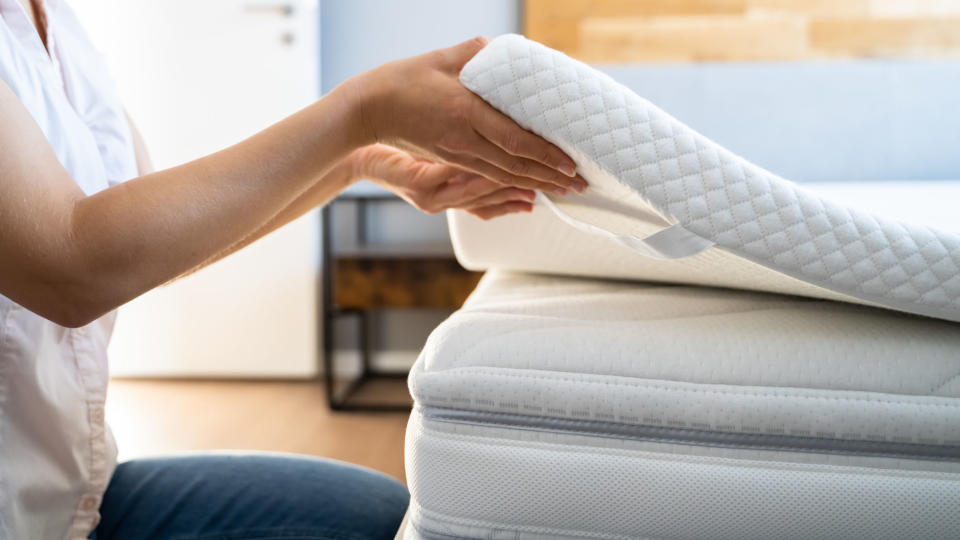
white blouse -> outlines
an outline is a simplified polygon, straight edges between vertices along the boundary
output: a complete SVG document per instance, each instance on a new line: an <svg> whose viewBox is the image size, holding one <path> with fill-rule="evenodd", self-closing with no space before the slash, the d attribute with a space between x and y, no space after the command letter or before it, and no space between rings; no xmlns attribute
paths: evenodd
<svg viewBox="0 0 960 540"><path fill-rule="evenodd" d="M103 417L108 376L106 350L114 319L113 313L83 328L68 329L52 323L0 295L0 539L85 539L98 522L100 501L116 463L115 443ZM130 128L103 60L85 34L72 10L59 0L46 0L47 49L19 0L0 0L0 78L13 90L41 128L63 166L87 195L138 175Z"/></svg>

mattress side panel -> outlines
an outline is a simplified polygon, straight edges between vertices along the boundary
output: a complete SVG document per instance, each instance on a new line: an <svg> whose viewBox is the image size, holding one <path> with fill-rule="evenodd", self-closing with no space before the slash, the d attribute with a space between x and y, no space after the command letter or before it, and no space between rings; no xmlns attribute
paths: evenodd
<svg viewBox="0 0 960 540"><path fill-rule="evenodd" d="M522 436L477 426L442 427L414 413L407 431L407 475L412 497L412 523L422 530L456 538L546 538L551 537L620 538L946 538L960 535L960 473L955 471L903 470L810 459L782 453L741 453L739 458L692 454L681 448L638 449L609 440L600 445L533 435Z"/></svg>
<svg viewBox="0 0 960 540"><path fill-rule="evenodd" d="M693 384L669 381L488 368L464 368L437 373L416 373L411 380L411 390L419 406L482 413L504 425L527 424L530 418L549 418L562 421L569 430L602 434L608 427L618 434L623 426L642 426L655 433L713 434L716 446L737 445L738 438L750 440L753 446L774 449L782 447L781 438L815 439L843 445L843 441L898 448L880 453L909 455L910 450L899 450L901 444L923 450L938 449L953 457L960 451L960 403L958 399L842 391ZM675 435L654 435L645 438L667 438Z"/></svg>

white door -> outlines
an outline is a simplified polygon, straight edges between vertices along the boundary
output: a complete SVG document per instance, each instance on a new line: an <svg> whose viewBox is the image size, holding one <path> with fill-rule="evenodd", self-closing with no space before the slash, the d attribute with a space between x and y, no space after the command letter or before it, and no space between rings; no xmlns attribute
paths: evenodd
<svg viewBox="0 0 960 540"><path fill-rule="evenodd" d="M128 110L145 137L157 168L166 168L231 145L315 100L318 95L318 18L316 0L202 0L72 0L72 5L107 58ZM308 376L316 373L317 335L318 218L315 212L239 252L195 274L151 292L123 307L110 349L112 373L121 376L246 376L289 377Z"/></svg>

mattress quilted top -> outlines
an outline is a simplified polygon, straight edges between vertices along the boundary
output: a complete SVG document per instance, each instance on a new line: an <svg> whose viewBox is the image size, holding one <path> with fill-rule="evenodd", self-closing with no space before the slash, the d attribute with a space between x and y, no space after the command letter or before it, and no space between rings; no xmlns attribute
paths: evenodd
<svg viewBox="0 0 960 540"><path fill-rule="evenodd" d="M459 260L470 268L503 268L725 286L849 301L960 322L960 234L920 222L904 222L837 202L768 172L714 143L599 71L521 36L509 35L495 39L466 65L460 76L465 86L528 129L553 142L573 157L591 186L585 195L553 200L541 194L537 210L531 215L509 217L501 225L482 226L461 214L452 215L452 233ZM510 236L498 236L497 230L510 230Z"/></svg>
<svg viewBox="0 0 960 540"><path fill-rule="evenodd" d="M697 287L520 274L497 270L488 272L464 307L433 331L410 377L411 392L419 407L476 411L580 422L610 422L620 425L663 425L731 434L810 435L838 441L868 441L927 446L949 453L954 462L960 454L960 334L953 323L900 315L884 309L781 295Z"/></svg>

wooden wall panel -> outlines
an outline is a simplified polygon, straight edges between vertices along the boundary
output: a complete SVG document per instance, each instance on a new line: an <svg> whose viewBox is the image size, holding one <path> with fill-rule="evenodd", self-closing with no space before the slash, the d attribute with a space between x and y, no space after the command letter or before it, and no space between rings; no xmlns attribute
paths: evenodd
<svg viewBox="0 0 960 540"><path fill-rule="evenodd" d="M549 0L526 0L524 17L526 35L558 50L572 51L577 49L579 41L578 35L580 23L585 19L599 17L611 18L628 17L645 17L671 15L744 14L748 0Z"/></svg>
<svg viewBox="0 0 960 540"><path fill-rule="evenodd" d="M756 19L727 16L713 17L660 17L645 19L590 18L581 25L579 57L588 62L619 62L761 60L798 57L806 50L806 27L802 22L791 18L760 18Z"/></svg>
<svg viewBox="0 0 960 540"><path fill-rule="evenodd" d="M751 15L786 15L795 17L801 20L810 17L833 17L838 16L857 17L870 17L872 10L872 0L747 0L747 13Z"/></svg>
<svg viewBox="0 0 960 540"><path fill-rule="evenodd" d="M861 19L827 19L810 21L809 31L810 47L826 56L857 56L870 57L893 56L939 56L945 52L960 52L960 17L953 16L936 19L910 19L898 18L865 20Z"/></svg>
<svg viewBox="0 0 960 540"><path fill-rule="evenodd" d="M782 60L820 58L960 56L960 0L550 0L526 0L525 29L527 36L589 62L599 63Z"/></svg>

